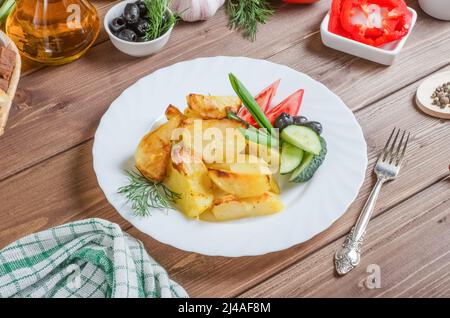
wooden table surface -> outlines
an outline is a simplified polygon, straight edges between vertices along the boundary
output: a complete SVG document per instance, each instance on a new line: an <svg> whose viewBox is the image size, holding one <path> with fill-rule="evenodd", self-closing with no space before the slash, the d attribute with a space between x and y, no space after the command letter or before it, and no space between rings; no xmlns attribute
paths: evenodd
<svg viewBox="0 0 450 318"><path fill-rule="evenodd" d="M450 296L450 181L449 174L450 152L450 122L429 117L418 110L413 101L416 89L424 78L437 72L450 70L450 23L433 19L422 12L414 0L407 3L418 11L418 22L394 66L385 67L324 47L320 41L319 24L329 8L330 1L323 0L316 4L308 6L291 6L277 3L277 14L261 28L256 42L251 43L226 27L227 18L222 10L208 22L178 25L165 49L153 57L138 59L128 57L115 50L103 31L96 45L79 61L60 67L39 67L27 65L19 87L5 135L0 138L0 248L25 235L67 222L94 217L103 218L119 224L129 233L143 241L149 253L166 268L172 278L184 286L191 296L220 297L238 296L287 297L319 296L334 297ZM365 181L356 200L344 215L330 228L309 241L286 250L261 256L236 258L210 257L182 251L160 243L141 233L126 221L109 205L99 187L92 166L92 140L102 114L122 91L140 78L160 68L183 60L214 55L246 56L280 63L307 74L323 83L340 96L353 111L363 129L367 143L369 163ZM413 135L406 160L400 178L384 187L374 213L365 241L362 262L352 273L339 279L334 272L332 256L355 221L375 180L372 170L376 157L394 126L410 130ZM381 288L370 289L365 284L369 264L377 264L381 272ZM102 16L115 1L94 1Z"/></svg>

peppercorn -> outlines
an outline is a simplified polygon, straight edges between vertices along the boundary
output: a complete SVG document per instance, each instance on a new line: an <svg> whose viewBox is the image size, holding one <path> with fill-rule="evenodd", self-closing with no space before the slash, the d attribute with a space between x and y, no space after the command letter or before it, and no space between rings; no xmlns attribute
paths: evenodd
<svg viewBox="0 0 450 318"><path fill-rule="evenodd" d="M441 108L450 107L450 82L447 82L437 87L430 97L432 101L431 104Z"/></svg>

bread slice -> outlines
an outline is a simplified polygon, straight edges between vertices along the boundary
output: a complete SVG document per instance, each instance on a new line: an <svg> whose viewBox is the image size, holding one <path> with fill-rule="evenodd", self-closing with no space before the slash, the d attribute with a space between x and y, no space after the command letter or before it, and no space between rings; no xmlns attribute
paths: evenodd
<svg viewBox="0 0 450 318"><path fill-rule="evenodd" d="M11 104L11 100L9 96L6 92L1 89L0 90L0 118L2 121L3 123L3 119L5 116L5 123L6 121L7 111L9 111L9 108Z"/></svg>
<svg viewBox="0 0 450 318"><path fill-rule="evenodd" d="M20 78L21 68L21 59L17 48L14 43L4 32L0 31L0 44L13 51L16 53L16 57L15 66L12 73L7 90L3 90L0 93L0 136L3 135L6 124L13 99L15 95L18 84Z"/></svg>

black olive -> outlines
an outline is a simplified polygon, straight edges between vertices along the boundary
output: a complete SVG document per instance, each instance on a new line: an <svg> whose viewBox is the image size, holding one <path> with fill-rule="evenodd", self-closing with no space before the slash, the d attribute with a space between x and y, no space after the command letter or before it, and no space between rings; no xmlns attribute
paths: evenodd
<svg viewBox="0 0 450 318"><path fill-rule="evenodd" d="M292 116L288 114L283 112L277 117L274 123L275 128L277 128L281 131L282 130L288 126L293 124L293 120Z"/></svg>
<svg viewBox="0 0 450 318"><path fill-rule="evenodd" d="M127 4L126 4L123 15L127 23L127 24L131 25L135 24L138 20L140 15L139 7L134 3L129 3Z"/></svg>
<svg viewBox="0 0 450 318"><path fill-rule="evenodd" d="M136 35L142 36L146 34L150 27L149 22L145 20L141 19L133 26L135 31L138 34Z"/></svg>
<svg viewBox="0 0 450 318"><path fill-rule="evenodd" d="M114 19L113 19L110 24L110 29L113 33L117 33L124 29L126 25L125 19L122 17L118 17Z"/></svg>
<svg viewBox="0 0 450 318"><path fill-rule="evenodd" d="M148 18L148 10L146 5L143 0L139 0L134 3L138 6L140 13L140 17L145 19Z"/></svg>
<svg viewBox="0 0 450 318"><path fill-rule="evenodd" d="M117 36L119 38L126 41L135 42L137 39L137 34L132 30L128 29L124 29L118 33Z"/></svg>
<svg viewBox="0 0 450 318"><path fill-rule="evenodd" d="M293 123L296 125L303 125L307 123L308 121L308 119L306 117L302 116L295 116L293 119Z"/></svg>
<svg viewBox="0 0 450 318"><path fill-rule="evenodd" d="M316 133L320 135L322 133L323 129L321 123L320 123L316 121L310 121L306 123L305 126L310 128L313 129Z"/></svg>

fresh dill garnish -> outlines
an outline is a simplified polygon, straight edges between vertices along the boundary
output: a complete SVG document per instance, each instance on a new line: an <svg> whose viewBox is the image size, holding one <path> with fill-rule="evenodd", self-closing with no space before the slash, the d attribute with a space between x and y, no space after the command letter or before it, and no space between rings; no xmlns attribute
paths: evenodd
<svg viewBox="0 0 450 318"><path fill-rule="evenodd" d="M242 30L245 37L253 41L255 40L258 26L258 23L265 23L274 12L268 0L228 0L226 6L226 10L229 16L229 25L231 29Z"/></svg>
<svg viewBox="0 0 450 318"><path fill-rule="evenodd" d="M177 199L180 199L180 195L172 191L161 182L157 182L146 179L143 175L138 172L130 171L126 171L129 180L129 184L118 189L118 193L124 195L129 203L131 203L133 213L137 216L145 217L151 215L151 209L153 208L163 210L172 209Z"/></svg>
<svg viewBox="0 0 450 318"><path fill-rule="evenodd" d="M168 7L171 1L172 0L143 0L146 6L148 11L148 18L149 28L145 35L145 39L148 41L158 38L164 34L175 24L177 19L176 16L168 11Z"/></svg>

